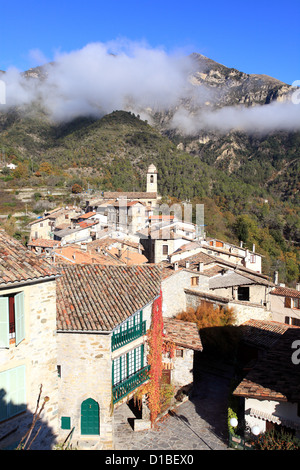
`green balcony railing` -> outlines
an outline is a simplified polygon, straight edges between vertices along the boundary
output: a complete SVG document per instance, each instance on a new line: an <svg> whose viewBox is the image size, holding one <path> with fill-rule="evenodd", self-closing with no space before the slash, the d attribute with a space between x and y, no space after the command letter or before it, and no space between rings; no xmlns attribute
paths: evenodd
<svg viewBox="0 0 300 470"><path fill-rule="evenodd" d="M147 381L149 378L149 372L151 366L147 365L121 382L115 385L112 390L113 398L113 403L117 402L134 390L140 385Z"/></svg>
<svg viewBox="0 0 300 470"><path fill-rule="evenodd" d="M112 351L113 351L127 344L137 338L138 338L146 333L146 321L143 321L138 324L123 331L117 333L113 333L112 338Z"/></svg>

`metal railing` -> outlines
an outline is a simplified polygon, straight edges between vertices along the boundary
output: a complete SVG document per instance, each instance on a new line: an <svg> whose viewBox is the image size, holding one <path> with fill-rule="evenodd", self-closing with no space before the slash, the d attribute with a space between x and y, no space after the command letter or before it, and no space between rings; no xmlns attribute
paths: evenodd
<svg viewBox="0 0 300 470"><path fill-rule="evenodd" d="M143 321L138 324L123 331L121 331L117 333L113 333L112 336L112 351L113 351L127 344L137 338L138 338L146 333L146 321Z"/></svg>
<svg viewBox="0 0 300 470"><path fill-rule="evenodd" d="M116 403L135 389L140 385L145 382L149 379L149 374L150 366L148 365L143 368L117 384L112 388L113 403Z"/></svg>

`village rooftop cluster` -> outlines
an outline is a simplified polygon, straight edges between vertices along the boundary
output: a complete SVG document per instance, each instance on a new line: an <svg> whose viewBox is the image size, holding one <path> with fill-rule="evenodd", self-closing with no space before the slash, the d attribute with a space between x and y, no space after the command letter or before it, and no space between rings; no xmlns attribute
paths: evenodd
<svg viewBox="0 0 300 470"><path fill-rule="evenodd" d="M174 344L175 352L172 356L166 351L163 357L163 374L165 381L174 387L173 407L179 392L187 399L192 388L194 356L203 352L203 345L196 324L175 318L180 313L207 303L234 310L235 326L241 329L244 348L253 365L232 393L244 401L244 418L249 427L258 426L261 433L276 425L291 429L298 436L300 431L300 413L299 366L292 361L292 343L299 338L300 314L300 286L293 290L279 283L277 271L271 279L262 272L262 256L251 246L236 245L206 236L204 224L182 220L174 214L159 214L160 197L157 190L157 169L151 164L147 173L146 191L137 193L105 192L86 201L85 207L59 207L30 222L30 238L26 247L0 230L0 446L5 449L17 443L30 427L41 383L44 396L50 397L42 416L42 426L32 448L48 449L65 440L72 434L72 442L79 448L114 450L115 410L126 405L149 378L147 333L151 324L153 302L162 299L164 341ZM141 418L134 420L134 432L149 428L151 424L146 400L142 404Z"/></svg>

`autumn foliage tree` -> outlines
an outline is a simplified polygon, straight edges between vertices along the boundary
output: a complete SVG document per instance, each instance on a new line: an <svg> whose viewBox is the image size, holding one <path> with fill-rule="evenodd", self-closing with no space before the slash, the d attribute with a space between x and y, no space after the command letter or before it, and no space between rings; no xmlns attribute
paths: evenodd
<svg viewBox="0 0 300 470"><path fill-rule="evenodd" d="M215 305L212 303L203 301L196 309L189 309L177 315L177 318L184 321L188 321L196 323L199 330L201 340L203 347L203 351L207 354L212 357L232 359L236 354L241 334L239 328L234 326L235 320L235 314L233 309Z"/></svg>
<svg viewBox="0 0 300 470"><path fill-rule="evenodd" d="M209 302L202 301L196 309L190 308L183 312L177 315L177 318L184 321L188 321L196 323L199 330L203 328L225 326L234 324L234 319L235 317L233 309L229 308L224 308L221 306L215 306L213 303Z"/></svg>

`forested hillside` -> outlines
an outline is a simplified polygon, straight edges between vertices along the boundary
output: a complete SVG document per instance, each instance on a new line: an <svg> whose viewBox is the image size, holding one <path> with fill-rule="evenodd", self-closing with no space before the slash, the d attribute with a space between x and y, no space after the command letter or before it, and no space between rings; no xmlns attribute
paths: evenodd
<svg viewBox="0 0 300 470"><path fill-rule="evenodd" d="M213 137L205 143L196 143L190 139L174 135L164 135L132 112L116 111L99 119L81 118L60 126L50 122L42 112L24 117L18 109L0 116L0 147L2 151L2 158L17 165L15 170L4 169L1 179L1 189L28 187L38 188L46 185L50 192L55 188L70 187L76 182L85 190L145 190L145 173L149 164L154 163L158 169L159 178L158 182L160 194L172 201L189 201L195 204L204 204L206 230L207 234L238 243L241 238L250 248L254 242L257 250L264 255L264 271L270 275L275 269L279 270L281 281L294 285L299 277L299 252L300 230L299 201L299 162L298 153L300 134L276 134L261 138L238 133ZM13 206L7 205L1 212L13 212Z"/></svg>

